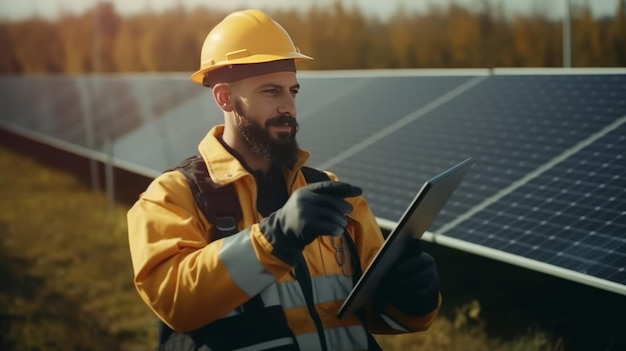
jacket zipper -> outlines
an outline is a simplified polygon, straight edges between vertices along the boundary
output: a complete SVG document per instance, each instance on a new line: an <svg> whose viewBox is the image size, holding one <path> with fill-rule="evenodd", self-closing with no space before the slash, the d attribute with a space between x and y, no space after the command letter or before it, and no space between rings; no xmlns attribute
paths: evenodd
<svg viewBox="0 0 626 351"><path fill-rule="evenodd" d="M303 292L309 313L315 324L322 349L324 351L328 351L323 325L320 317L315 309L315 305L313 299L313 290L309 272L302 254L301 252L297 258L295 268L296 274L296 278Z"/></svg>

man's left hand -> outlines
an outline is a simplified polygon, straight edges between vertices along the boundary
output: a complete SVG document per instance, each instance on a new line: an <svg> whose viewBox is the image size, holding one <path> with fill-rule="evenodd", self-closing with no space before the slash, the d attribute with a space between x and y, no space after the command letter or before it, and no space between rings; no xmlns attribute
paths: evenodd
<svg viewBox="0 0 626 351"><path fill-rule="evenodd" d="M407 246L406 250L401 256L381 283L381 292L384 298L404 313L412 315L425 315L431 312L437 307L439 300L439 279L436 264L434 258L427 253L421 250L419 239L413 239Z"/></svg>

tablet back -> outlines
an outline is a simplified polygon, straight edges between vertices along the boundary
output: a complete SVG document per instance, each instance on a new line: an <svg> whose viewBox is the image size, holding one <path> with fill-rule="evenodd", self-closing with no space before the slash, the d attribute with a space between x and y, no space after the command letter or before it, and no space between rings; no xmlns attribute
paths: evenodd
<svg viewBox="0 0 626 351"><path fill-rule="evenodd" d="M390 233L383 244L350 293L338 312L337 317L341 318L348 313L352 313L371 299L383 277L396 261L410 240L421 237L426 230L432 223L453 193L458 187L470 168L474 161L469 158L425 182L408 207L396 226Z"/></svg>

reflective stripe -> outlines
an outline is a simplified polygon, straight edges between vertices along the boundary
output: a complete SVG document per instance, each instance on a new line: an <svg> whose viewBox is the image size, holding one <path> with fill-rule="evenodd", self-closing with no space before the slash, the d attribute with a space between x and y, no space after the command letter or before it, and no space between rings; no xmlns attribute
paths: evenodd
<svg viewBox="0 0 626 351"><path fill-rule="evenodd" d="M276 306L281 305L285 309L297 307L303 307L307 305L301 291L300 287L297 281L291 281L289 282L275 283L271 284L261 291L260 295L263 301L265 307ZM227 317L235 316L241 313L239 307L224 316Z"/></svg>
<svg viewBox="0 0 626 351"><path fill-rule="evenodd" d="M317 332L308 333L299 335L296 335L296 339L299 347L301 351L317 351L321 350L321 346L318 334Z"/></svg>
<svg viewBox="0 0 626 351"><path fill-rule="evenodd" d="M368 344L367 333L363 326L352 326L354 327L349 327L330 329L326 329L325 333L329 350L368 350Z"/></svg>
<svg viewBox="0 0 626 351"><path fill-rule="evenodd" d="M284 309L288 309L301 307L305 307L306 303L301 287L297 281L288 281L286 282L281 282L276 284L277 289L277 293L279 296L280 303L283 305Z"/></svg>
<svg viewBox="0 0 626 351"><path fill-rule="evenodd" d="M257 294L275 280L274 276L266 270L258 260L251 241L249 228L239 233L225 238L222 246L219 252L219 257L228 271L231 278L236 285L249 296L251 297Z"/></svg>
<svg viewBox="0 0 626 351"><path fill-rule="evenodd" d="M317 304L334 301L345 300L352 288L352 277L347 277L343 275L333 275L331 276L318 276L312 278L314 301Z"/></svg>
<svg viewBox="0 0 626 351"><path fill-rule="evenodd" d="M279 293L278 289L278 284L272 284L263 290L262 290L260 294L265 306L266 307L280 305L284 305L281 300L283 300Z"/></svg>
<svg viewBox="0 0 626 351"><path fill-rule="evenodd" d="M341 275L335 275L333 276L320 276L312 278L314 301L317 304L335 301L343 301L347 296L352 286L352 278ZM276 284L276 291L273 287L269 287L262 292L263 299L266 303L266 306L274 304L273 301L279 300L276 304L282 304L285 309L302 307L306 307L306 302L299 283L296 280L292 281L281 282Z"/></svg>
<svg viewBox="0 0 626 351"><path fill-rule="evenodd" d="M284 338L272 340L265 342L260 343L233 350L234 351L249 351L266 350L275 348L287 345L292 345L294 342L292 338Z"/></svg>
<svg viewBox="0 0 626 351"><path fill-rule="evenodd" d="M271 284L260 292L261 298L265 307L283 305L281 302L281 298L279 293L277 284ZM236 316L242 313L239 306L221 318L224 318Z"/></svg>
<svg viewBox="0 0 626 351"><path fill-rule="evenodd" d="M384 320L386 324L395 330L403 332L411 332L411 331L405 328L390 317L384 314L381 314L380 317Z"/></svg>

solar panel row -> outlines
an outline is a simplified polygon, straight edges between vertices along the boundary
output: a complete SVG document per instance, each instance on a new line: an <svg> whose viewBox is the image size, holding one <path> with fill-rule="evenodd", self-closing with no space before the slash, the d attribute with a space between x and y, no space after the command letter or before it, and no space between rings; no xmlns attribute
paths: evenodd
<svg viewBox="0 0 626 351"><path fill-rule="evenodd" d="M626 71L590 75L571 70L566 73L489 75L479 72L455 75L385 74L364 72L346 75L306 73L300 79L303 88L298 99L301 145L312 153L311 164L336 172L341 179L362 186L375 214L386 223L396 221L425 180L469 156L477 160L474 168L430 229L438 236L459 240L616 283L626 295L626 161ZM91 77L0 77L0 123L16 125L82 146L100 149L106 130L113 140L114 155L121 161L159 172L195 152L197 143L210 126L221 121L220 111L214 106L208 93L187 81L186 75L106 76L95 86Z"/></svg>

